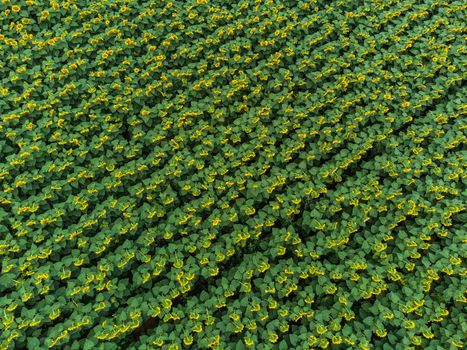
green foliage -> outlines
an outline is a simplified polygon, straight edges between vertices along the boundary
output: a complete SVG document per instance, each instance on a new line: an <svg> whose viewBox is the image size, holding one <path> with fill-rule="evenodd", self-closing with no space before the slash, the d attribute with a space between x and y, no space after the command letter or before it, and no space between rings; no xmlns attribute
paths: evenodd
<svg viewBox="0 0 467 350"><path fill-rule="evenodd" d="M187 1L143 0L68 1L5 0L0 3L0 260L0 349L286 349L459 349L464 347L466 329L465 311L466 153L465 116L467 112L465 3L461 1L355 1L193 0Z"/></svg>

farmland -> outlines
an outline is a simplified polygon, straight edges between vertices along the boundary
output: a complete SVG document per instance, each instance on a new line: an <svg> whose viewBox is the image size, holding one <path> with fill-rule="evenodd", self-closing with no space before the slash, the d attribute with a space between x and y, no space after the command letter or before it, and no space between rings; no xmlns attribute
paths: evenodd
<svg viewBox="0 0 467 350"><path fill-rule="evenodd" d="M464 1L413 0L361 1L191 0L187 1L143 0L64 1L2 0L0 12L0 349L133 350L158 349L281 349L463 349L467 330L465 264L467 221L466 207L467 7Z"/></svg>

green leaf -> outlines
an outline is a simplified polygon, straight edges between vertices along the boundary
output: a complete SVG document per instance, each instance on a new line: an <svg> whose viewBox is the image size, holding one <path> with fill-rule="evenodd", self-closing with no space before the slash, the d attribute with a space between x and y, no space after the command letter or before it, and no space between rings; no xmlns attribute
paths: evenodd
<svg viewBox="0 0 467 350"><path fill-rule="evenodd" d="M86 339L84 342L83 346L83 350L90 350L94 348L95 344L95 342L89 339Z"/></svg>

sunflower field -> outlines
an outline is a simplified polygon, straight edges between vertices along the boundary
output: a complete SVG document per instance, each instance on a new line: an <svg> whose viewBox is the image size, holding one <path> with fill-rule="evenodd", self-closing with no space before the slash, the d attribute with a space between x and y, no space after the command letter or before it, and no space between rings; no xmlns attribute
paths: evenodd
<svg viewBox="0 0 467 350"><path fill-rule="evenodd" d="M465 260L467 253L467 83L467 3L463 0L33 0L0 0L0 349L64 350L313 349L453 350L467 348L467 285Z"/></svg>

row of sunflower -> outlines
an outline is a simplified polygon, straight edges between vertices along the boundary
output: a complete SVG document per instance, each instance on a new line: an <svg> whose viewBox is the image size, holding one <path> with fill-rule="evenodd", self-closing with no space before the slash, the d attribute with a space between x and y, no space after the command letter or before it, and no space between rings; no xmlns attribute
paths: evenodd
<svg viewBox="0 0 467 350"><path fill-rule="evenodd" d="M1 348L129 349L245 349L373 348L392 349L463 347L465 292L461 247L465 242L465 173L465 54L462 2L392 0L387 2L327 1L133 1L3 1L0 7L0 17L7 31L1 34L0 133L0 242Z"/></svg>

